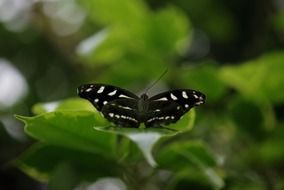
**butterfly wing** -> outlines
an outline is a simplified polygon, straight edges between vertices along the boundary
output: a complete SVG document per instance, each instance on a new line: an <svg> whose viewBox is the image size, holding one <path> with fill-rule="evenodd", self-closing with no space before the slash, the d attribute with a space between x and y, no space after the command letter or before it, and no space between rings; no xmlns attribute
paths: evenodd
<svg viewBox="0 0 284 190"><path fill-rule="evenodd" d="M177 122L185 113L189 111L192 107L200 105L204 103L206 98L204 94L198 91L186 89L179 89L165 92L154 96L149 99L149 106L148 111L146 114L145 120L144 122L146 127L159 126L166 125Z"/></svg>
<svg viewBox="0 0 284 190"><path fill-rule="evenodd" d="M101 112L105 118L111 122L115 123L117 125L125 127L139 127L140 122L137 117L137 107L137 103L138 97L134 94L128 91L121 88L109 85L101 84L87 84L81 85L78 89L78 95L82 98L89 100L99 112Z"/></svg>
<svg viewBox="0 0 284 190"><path fill-rule="evenodd" d="M138 98L136 95L124 89L117 87L109 85L101 84L85 84L78 87L77 92L80 97L89 100L94 106L98 111L101 111L104 105L114 100L121 99L132 99L137 100Z"/></svg>

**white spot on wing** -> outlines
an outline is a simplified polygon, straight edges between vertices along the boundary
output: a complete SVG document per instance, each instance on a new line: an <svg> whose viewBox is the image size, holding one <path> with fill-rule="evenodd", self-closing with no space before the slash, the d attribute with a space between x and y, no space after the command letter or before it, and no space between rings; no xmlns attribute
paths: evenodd
<svg viewBox="0 0 284 190"><path fill-rule="evenodd" d="M86 89L86 92L90 92L92 89L93 88L90 88Z"/></svg>
<svg viewBox="0 0 284 190"><path fill-rule="evenodd" d="M187 104L185 104L185 108L188 108L190 106Z"/></svg>
<svg viewBox="0 0 284 190"><path fill-rule="evenodd" d="M163 97L159 99L156 100L159 101L165 101L169 100L165 97Z"/></svg>
<svg viewBox="0 0 284 190"><path fill-rule="evenodd" d="M101 86L99 90L98 89L97 93L102 93L104 91L105 87L103 86Z"/></svg>
<svg viewBox="0 0 284 190"><path fill-rule="evenodd" d="M171 119L175 119L175 117L173 116L171 116Z"/></svg>
<svg viewBox="0 0 284 190"><path fill-rule="evenodd" d="M115 115L112 113L107 114L111 117L113 117Z"/></svg>
<svg viewBox="0 0 284 190"><path fill-rule="evenodd" d="M115 90L109 93L107 94L110 96L112 96L116 94L117 90Z"/></svg>
<svg viewBox="0 0 284 190"><path fill-rule="evenodd" d="M204 103L205 102L202 101L195 103L195 105L200 105Z"/></svg>
<svg viewBox="0 0 284 190"><path fill-rule="evenodd" d="M122 98L132 98L123 94L120 94L119 97Z"/></svg>
<svg viewBox="0 0 284 190"><path fill-rule="evenodd" d="M120 117L120 116L116 114L115 117L119 119Z"/></svg>
<svg viewBox="0 0 284 190"><path fill-rule="evenodd" d="M119 108L131 110L133 109L127 106L124 106L118 105Z"/></svg>
<svg viewBox="0 0 284 190"><path fill-rule="evenodd" d="M173 94L171 93L170 95L173 100L177 100L177 97Z"/></svg>
<svg viewBox="0 0 284 190"><path fill-rule="evenodd" d="M109 102L106 101L104 101L103 104L105 105Z"/></svg>
<svg viewBox="0 0 284 190"><path fill-rule="evenodd" d="M166 116L165 118L167 121L170 117L171 116Z"/></svg>
<svg viewBox="0 0 284 190"><path fill-rule="evenodd" d="M156 109L155 112L160 112L161 110L160 109Z"/></svg>
<svg viewBox="0 0 284 190"><path fill-rule="evenodd" d="M188 99L187 93L184 91L182 93L183 98Z"/></svg>
<svg viewBox="0 0 284 190"><path fill-rule="evenodd" d="M134 122L138 123L138 121L134 118L126 116L125 119L127 119Z"/></svg>
<svg viewBox="0 0 284 190"><path fill-rule="evenodd" d="M199 97L195 94L193 94L193 95L195 99L199 99Z"/></svg>
<svg viewBox="0 0 284 190"><path fill-rule="evenodd" d="M95 99L94 102L97 103L99 102L99 99Z"/></svg>

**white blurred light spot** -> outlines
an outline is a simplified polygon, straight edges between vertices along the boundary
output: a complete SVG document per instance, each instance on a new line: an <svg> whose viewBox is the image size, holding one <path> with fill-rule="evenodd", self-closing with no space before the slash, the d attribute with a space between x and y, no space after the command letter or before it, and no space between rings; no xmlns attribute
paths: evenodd
<svg viewBox="0 0 284 190"><path fill-rule="evenodd" d="M24 132L24 128L22 127L22 123L15 119L16 118L12 115L1 115L0 118L1 121L4 125L4 127L7 133L13 138L19 140L17 141L25 142L27 139Z"/></svg>
<svg viewBox="0 0 284 190"><path fill-rule="evenodd" d="M113 178L109 177L110 178L103 178L96 181L95 183L91 184L84 184L74 189L75 190L126 190L126 185L121 180L117 178Z"/></svg>
<svg viewBox="0 0 284 190"><path fill-rule="evenodd" d="M84 40L77 46L77 51L76 49L77 54L82 55L87 55L91 53L107 38L108 34L108 30L106 29L105 29L98 32L88 38Z"/></svg>
<svg viewBox="0 0 284 190"><path fill-rule="evenodd" d="M43 106L46 111L49 112L55 111L59 104L59 102L48 102L50 103L45 103Z"/></svg>
<svg viewBox="0 0 284 190"><path fill-rule="evenodd" d="M5 23L6 28L13 31L17 31L22 29L25 27L29 20L29 14L32 8L33 4L33 0L0 0L0 21Z"/></svg>
<svg viewBox="0 0 284 190"><path fill-rule="evenodd" d="M0 0L0 20L5 22L6 21L10 21L12 20L20 14L30 9L31 4L32 6L32 1L30 0Z"/></svg>
<svg viewBox="0 0 284 190"><path fill-rule="evenodd" d="M224 186L224 183L220 176L211 168L206 168L205 171L205 173L214 185L220 189Z"/></svg>
<svg viewBox="0 0 284 190"><path fill-rule="evenodd" d="M76 32L80 28L83 23L86 16L86 12L73 0L60 0L56 1L42 1L44 2L43 7L44 12L49 18L50 16L51 25L53 29L58 35L63 36L70 35Z"/></svg>
<svg viewBox="0 0 284 190"><path fill-rule="evenodd" d="M24 78L20 72L12 65L6 60L2 59L0 59L0 110L3 109L10 107L13 105L23 97L27 92L28 87L26 82Z"/></svg>

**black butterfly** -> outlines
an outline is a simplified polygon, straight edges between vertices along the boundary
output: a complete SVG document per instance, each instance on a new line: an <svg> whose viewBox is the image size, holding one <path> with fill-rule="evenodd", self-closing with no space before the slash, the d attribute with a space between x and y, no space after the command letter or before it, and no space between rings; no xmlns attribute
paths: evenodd
<svg viewBox="0 0 284 190"><path fill-rule="evenodd" d="M89 100L95 107L108 120L119 126L126 127L139 127L140 123L144 123L146 127L157 127L177 122L181 117L193 107L205 103L205 95L202 93L194 90L184 89L172 90L158 94L150 98L144 93L139 97L128 91L118 87L102 84L86 84L80 86L78 89L78 95L82 98Z"/></svg>

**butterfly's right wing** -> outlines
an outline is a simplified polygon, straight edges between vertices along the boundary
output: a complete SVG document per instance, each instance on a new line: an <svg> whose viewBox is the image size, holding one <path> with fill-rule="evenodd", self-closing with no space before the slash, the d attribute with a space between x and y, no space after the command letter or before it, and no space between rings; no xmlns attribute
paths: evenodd
<svg viewBox="0 0 284 190"><path fill-rule="evenodd" d="M172 90L154 96L149 99L149 107L145 122L145 125L148 127L166 125L177 122L181 117L193 107L199 105L203 104L205 101L205 95L202 93L194 90L186 89L180 89L176 90Z"/></svg>

